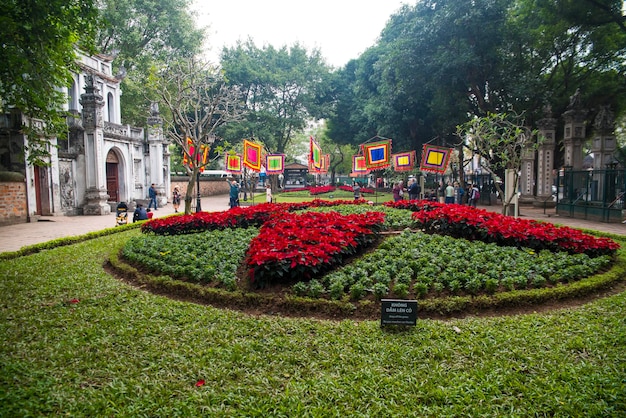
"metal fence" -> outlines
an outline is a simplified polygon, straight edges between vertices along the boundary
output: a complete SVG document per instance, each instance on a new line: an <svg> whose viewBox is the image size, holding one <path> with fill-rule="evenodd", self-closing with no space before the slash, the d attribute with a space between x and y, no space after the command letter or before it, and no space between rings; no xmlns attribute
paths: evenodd
<svg viewBox="0 0 626 418"><path fill-rule="evenodd" d="M567 216L607 222L617 222L623 220L622 213L624 209L624 196L626 180L626 170L611 167L606 169L596 170L592 169L586 170L573 170L569 168L560 171L557 180L557 212Z"/></svg>

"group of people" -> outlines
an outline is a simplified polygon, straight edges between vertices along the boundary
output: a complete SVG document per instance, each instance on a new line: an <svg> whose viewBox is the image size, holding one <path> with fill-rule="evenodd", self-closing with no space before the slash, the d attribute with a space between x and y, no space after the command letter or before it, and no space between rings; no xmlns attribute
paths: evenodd
<svg viewBox="0 0 626 418"><path fill-rule="evenodd" d="M407 187L405 189L403 181L400 181L394 184L392 191L394 201L404 200L404 192L406 191L408 195L408 200L415 200L420 199L422 190L421 191L421 187L415 178L411 178L408 183Z"/></svg>
<svg viewBox="0 0 626 418"><path fill-rule="evenodd" d="M152 208L154 207L154 211L158 210L158 199L157 201L158 192L154 183L150 187L148 191L149 202L147 208L144 208L143 204L139 203L133 213L133 222L144 220L152 219L153 215ZM181 198L180 190L178 186L175 186L172 195L172 202L175 213L176 211L177 213L180 206Z"/></svg>
<svg viewBox="0 0 626 418"><path fill-rule="evenodd" d="M441 185L441 194L443 198L444 203L449 204L453 203L456 204L464 204L465 189L456 181L453 183L448 182L446 186ZM480 193L477 185L470 184L468 185L467 200L467 204L470 206L476 207L478 201L480 197Z"/></svg>
<svg viewBox="0 0 626 418"><path fill-rule="evenodd" d="M450 204L464 204L465 191L459 182L454 182L442 183L439 189L440 202ZM421 188L416 179L411 178L407 187L404 187L403 180L394 184L392 191L394 201L403 200L405 191L408 193L409 200L421 199ZM469 184L467 195L467 204L475 208L480 198L480 193L477 185ZM434 192L429 198L436 201L436 195Z"/></svg>
<svg viewBox="0 0 626 418"><path fill-rule="evenodd" d="M409 200L416 200L421 198L421 188L416 178L411 178L406 189L402 180L394 184L392 191L394 201L404 200L404 191L407 191ZM458 182L451 183L449 182L445 185L442 183L439 189L439 194L444 203L450 203L463 204L463 200L465 191ZM158 210L157 201L157 197L158 193L154 183L149 189L149 195L150 201L147 208L143 208L143 205L138 204L133 215L133 222L152 218L151 206L154 206L154 210ZM227 180L230 187L229 196L230 200L228 205L231 209L240 205L239 200L239 196L241 187L236 180ZM475 207L480 197L480 192L476 185L469 184L467 200L468 205ZM173 191L172 202L175 212L178 212L181 200L181 194L178 186L175 186ZM358 182L354 182L353 187L354 199L357 200L361 198L361 191L362 185ZM268 183L266 187L266 202L270 203L273 201L271 185Z"/></svg>

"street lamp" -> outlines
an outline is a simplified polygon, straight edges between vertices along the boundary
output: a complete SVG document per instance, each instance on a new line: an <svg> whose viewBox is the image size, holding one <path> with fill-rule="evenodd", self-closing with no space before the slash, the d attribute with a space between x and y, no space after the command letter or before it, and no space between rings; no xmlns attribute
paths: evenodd
<svg viewBox="0 0 626 418"><path fill-rule="evenodd" d="M213 135L209 135L204 142L206 145L201 146L201 151L203 147L206 147L204 152L198 152L196 159L198 165L201 163L206 165L206 157L212 145L217 138ZM201 172L198 170L196 179L197 191L196 213L197 213L202 211L201 204L201 197L200 178Z"/></svg>
<svg viewBox="0 0 626 418"><path fill-rule="evenodd" d="M202 211L201 204L201 200L200 181L200 172L198 169L196 181L197 187L197 196L196 209L196 213L200 212Z"/></svg>

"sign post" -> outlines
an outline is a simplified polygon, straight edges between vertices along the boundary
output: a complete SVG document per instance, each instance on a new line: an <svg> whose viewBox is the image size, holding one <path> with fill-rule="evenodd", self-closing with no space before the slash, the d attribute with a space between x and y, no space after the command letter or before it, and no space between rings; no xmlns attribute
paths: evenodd
<svg viewBox="0 0 626 418"><path fill-rule="evenodd" d="M387 299L381 299L381 327L387 325L404 325L415 326L417 321L417 300Z"/></svg>

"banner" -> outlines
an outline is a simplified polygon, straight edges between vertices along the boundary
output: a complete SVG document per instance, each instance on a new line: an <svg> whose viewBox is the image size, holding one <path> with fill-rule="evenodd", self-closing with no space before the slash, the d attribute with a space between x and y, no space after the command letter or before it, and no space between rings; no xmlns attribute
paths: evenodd
<svg viewBox="0 0 626 418"><path fill-rule="evenodd" d="M363 144L361 146L365 160L365 164L368 169L378 169L385 168L391 165L391 159L390 155L391 151L391 140L388 139L375 142Z"/></svg>
<svg viewBox="0 0 626 418"><path fill-rule="evenodd" d="M262 150L261 145L252 142L244 139L243 156L243 165L249 168L254 171L259 172L261 169L261 158Z"/></svg>
<svg viewBox="0 0 626 418"><path fill-rule="evenodd" d="M268 154L266 157L266 174L270 175L271 174L280 174L284 172L284 168L285 154Z"/></svg>
<svg viewBox="0 0 626 418"><path fill-rule="evenodd" d="M198 164L200 172L204 172L207 158L209 149L209 145L200 145L200 147L199 151L196 155L196 163Z"/></svg>
<svg viewBox="0 0 626 418"><path fill-rule="evenodd" d="M201 144L197 151L192 138L186 137L188 153L183 152L183 165L187 165L191 168L198 167L200 172L204 172L204 165L206 165L207 155L208 157L209 146L207 145Z"/></svg>
<svg viewBox="0 0 626 418"><path fill-rule="evenodd" d="M193 168L193 164L192 164L194 153L195 155L195 150L193 142L191 138L188 137L186 138L188 153L183 152L183 165L188 165L192 168Z"/></svg>
<svg viewBox="0 0 626 418"><path fill-rule="evenodd" d="M227 171L232 173L239 174L242 172L242 159L241 155L237 154L227 154L226 157L226 162L225 166Z"/></svg>
<svg viewBox="0 0 626 418"><path fill-rule="evenodd" d="M310 163L309 166L313 168L313 171L317 171L321 170L322 164L322 159L321 148L315 139L311 135L310 140L310 155L309 159Z"/></svg>
<svg viewBox="0 0 626 418"><path fill-rule="evenodd" d="M442 174L446 171L453 149L424 144L422 151L422 157L420 167L421 171L428 171Z"/></svg>
<svg viewBox="0 0 626 418"><path fill-rule="evenodd" d="M330 154L323 154L321 158L321 167L319 171L320 174L324 174L328 173L329 169L330 161Z"/></svg>
<svg viewBox="0 0 626 418"><path fill-rule="evenodd" d="M413 169L415 165L416 155L416 151L412 150L414 151L406 152L402 153L392 154L393 166L395 171L408 171Z"/></svg>
<svg viewBox="0 0 626 418"><path fill-rule="evenodd" d="M368 170L365 163L365 157L363 156L354 155L353 158L353 164L352 173L358 175L363 175L368 174Z"/></svg>

